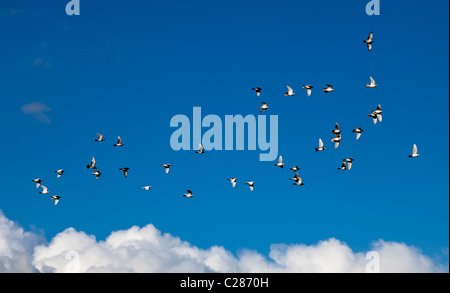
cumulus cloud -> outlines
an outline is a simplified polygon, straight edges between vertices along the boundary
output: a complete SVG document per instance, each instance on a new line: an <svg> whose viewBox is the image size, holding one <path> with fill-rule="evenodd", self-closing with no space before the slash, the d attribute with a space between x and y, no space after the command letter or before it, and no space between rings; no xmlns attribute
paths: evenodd
<svg viewBox="0 0 450 293"><path fill-rule="evenodd" d="M52 110L44 104L39 102L34 102L29 104L24 105L21 109L24 114L28 114L33 115L34 118L40 122L49 123L51 122L50 118L47 116L46 112L48 112Z"/></svg>
<svg viewBox="0 0 450 293"><path fill-rule="evenodd" d="M31 232L26 232L17 224L9 220L0 211L0 272L87 272L94 273L117 272L162 272L172 273L179 272L200 273L204 272L233 273L261 273L268 272L281 273L314 272L359 273L366 272L366 268L372 260L366 259L366 252L354 252L345 242L332 238L312 245L296 244L273 244L267 257L253 250L243 250L236 256L221 246L213 246L207 249L202 249L167 233L162 233L150 223L142 228L135 226L128 229L113 232L103 241L99 241L92 235L69 228L58 234L48 243L40 237ZM446 272L449 268L437 263L414 247L401 243L379 240L372 244L372 249L379 258L379 263L374 265L382 272Z"/></svg>

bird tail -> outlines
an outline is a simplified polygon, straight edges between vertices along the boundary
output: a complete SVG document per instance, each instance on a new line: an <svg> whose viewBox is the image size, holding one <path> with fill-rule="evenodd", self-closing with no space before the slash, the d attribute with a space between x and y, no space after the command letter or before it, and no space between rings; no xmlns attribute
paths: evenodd
<svg viewBox="0 0 450 293"><path fill-rule="evenodd" d="M411 156L413 155L408 155L409 158L413 157Z"/></svg>

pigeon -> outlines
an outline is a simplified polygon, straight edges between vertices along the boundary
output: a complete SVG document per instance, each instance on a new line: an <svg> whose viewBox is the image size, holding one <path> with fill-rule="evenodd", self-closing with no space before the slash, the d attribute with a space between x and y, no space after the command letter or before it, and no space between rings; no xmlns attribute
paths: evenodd
<svg viewBox="0 0 450 293"><path fill-rule="evenodd" d="M295 166L289 169L292 170L292 174L293 173L297 171L301 169L297 166Z"/></svg>
<svg viewBox="0 0 450 293"><path fill-rule="evenodd" d="M340 134L336 134L334 138L331 139L332 143L334 140L335 144L335 149L337 149L342 139Z"/></svg>
<svg viewBox="0 0 450 293"><path fill-rule="evenodd" d="M260 91L261 93L262 88L258 87L254 88L251 89L255 91L257 96L260 96Z"/></svg>
<svg viewBox="0 0 450 293"><path fill-rule="evenodd" d="M249 181L251 182L246 182L245 185L248 185L250 189L250 191L253 191L254 185L255 182Z"/></svg>
<svg viewBox="0 0 450 293"><path fill-rule="evenodd" d="M372 113L368 115L368 117L372 117L374 124L378 123L377 122L377 120L380 122L382 122L382 117L381 113L383 113L383 111L381 109L381 105L378 105L376 110L372 111Z"/></svg>
<svg viewBox="0 0 450 293"><path fill-rule="evenodd" d="M279 167L282 168L283 168L284 164L282 158L282 157L280 154L278 161L278 163L274 165Z"/></svg>
<svg viewBox="0 0 450 293"><path fill-rule="evenodd" d="M307 94L309 98L310 97L312 90L313 86L309 85L304 85L301 87L307 90Z"/></svg>
<svg viewBox="0 0 450 293"><path fill-rule="evenodd" d="M98 179L102 173L99 171L97 170L93 173L91 174L97 177L94 179Z"/></svg>
<svg viewBox="0 0 450 293"><path fill-rule="evenodd" d="M287 86L288 92L286 92L285 91L284 96L293 96L296 94L292 91L294 90L289 86Z"/></svg>
<svg viewBox="0 0 450 293"><path fill-rule="evenodd" d="M350 170L352 166L352 162L355 160L352 158L346 158L348 159L343 159L343 162L347 164L346 165L347 170Z"/></svg>
<svg viewBox="0 0 450 293"><path fill-rule="evenodd" d="M125 178L127 177L128 172L129 168L125 167L126 168L119 168L119 170L122 170Z"/></svg>
<svg viewBox="0 0 450 293"><path fill-rule="evenodd" d="M230 178L226 180L230 180L233 188L236 186L237 178Z"/></svg>
<svg viewBox="0 0 450 293"><path fill-rule="evenodd" d="M43 185L41 185L41 186L43 190L38 193L42 194L48 194L49 193L48 188Z"/></svg>
<svg viewBox="0 0 450 293"><path fill-rule="evenodd" d="M112 146L116 146L119 147L125 145L123 144L121 139L119 135L118 138L118 142Z"/></svg>
<svg viewBox="0 0 450 293"><path fill-rule="evenodd" d="M57 205L59 201L59 200L61 197L57 195L53 195L55 196L51 196L50 199L54 199L55 200L54 204Z"/></svg>
<svg viewBox="0 0 450 293"><path fill-rule="evenodd" d="M194 153L205 153L203 146L200 144L199 145L199 150Z"/></svg>
<svg viewBox="0 0 450 293"><path fill-rule="evenodd" d="M297 174L299 173L296 173L293 178L289 179L292 180L296 181L295 182L295 183L292 184L295 185L300 186L305 184L302 182L302 178Z"/></svg>
<svg viewBox="0 0 450 293"><path fill-rule="evenodd" d="M377 121L377 115L373 113L371 114L369 114L368 117L371 117L373 119L373 123L376 124L377 124L378 119Z"/></svg>
<svg viewBox="0 0 450 293"><path fill-rule="evenodd" d="M371 76L370 79L371 83L370 84L366 84L366 88L374 88L378 86L375 81Z"/></svg>
<svg viewBox="0 0 450 293"><path fill-rule="evenodd" d="M340 131L339 126L337 122L335 125L335 128L332 132L332 134L336 134L334 135L339 134L341 133L341 129Z"/></svg>
<svg viewBox="0 0 450 293"><path fill-rule="evenodd" d="M40 184L41 186L42 179L38 178L34 179L31 181L36 183L36 188L39 188Z"/></svg>
<svg viewBox="0 0 450 293"><path fill-rule="evenodd" d="M409 158L419 157L420 155L419 153L418 155L418 150L416 144L414 144L413 147L412 155L408 155Z"/></svg>
<svg viewBox="0 0 450 293"><path fill-rule="evenodd" d="M262 102L263 105L258 108L262 110L260 111L263 112L269 109L268 105L266 104L268 103Z"/></svg>
<svg viewBox="0 0 450 293"><path fill-rule="evenodd" d="M333 92L334 90L333 86L329 84L327 84L327 87L323 89L323 92L326 93Z"/></svg>
<svg viewBox="0 0 450 293"><path fill-rule="evenodd" d="M149 191L150 190L152 186L145 186L141 188L144 189L147 191Z"/></svg>
<svg viewBox="0 0 450 293"><path fill-rule="evenodd" d="M326 150L324 147L323 141L319 138L319 147L317 148L315 148L316 153L318 151L322 151Z"/></svg>
<svg viewBox="0 0 450 293"><path fill-rule="evenodd" d="M161 164L161 166L165 168L165 173L167 174L169 171L169 167L170 169L171 164Z"/></svg>
<svg viewBox="0 0 450 293"><path fill-rule="evenodd" d="M62 169L60 169L56 171L53 171L58 174L57 177L58 178L60 178L65 171Z"/></svg>
<svg viewBox="0 0 450 293"><path fill-rule="evenodd" d="M97 134L98 138L94 140L97 141L104 141L105 140L102 134L98 133Z"/></svg>
<svg viewBox="0 0 450 293"><path fill-rule="evenodd" d="M342 167L336 169L340 170L347 170L347 166L345 160L344 161L341 166Z"/></svg>
<svg viewBox="0 0 450 293"><path fill-rule="evenodd" d="M90 165L87 165L87 168L92 169L97 169L95 165L96 165L95 158L93 157L92 156L91 163Z"/></svg>
<svg viewBox="0 0 450 293"><path fill-rule="evenodd" d="M193 192L189 190L185 190L188 192L182 196L189 198L190 198L194 196L192 193Z"/></svg>
<svg viewBox="0 0 450 293"><path fill-rule="evenodd" d="M367 47L370 52L372 48L372 43L374 43L373 38L373 32L371 32L368 37L367 40L362 41L367 44Z"/></svg>
<svg viewBox="0 0 450 293"><path fill-rule="evenodd" d="M358 140L360 138L361 134L364 130L363 131L360 127L356 127L358 128L352 130L354 134L355 132L356 134L356 140Z"/></svg>

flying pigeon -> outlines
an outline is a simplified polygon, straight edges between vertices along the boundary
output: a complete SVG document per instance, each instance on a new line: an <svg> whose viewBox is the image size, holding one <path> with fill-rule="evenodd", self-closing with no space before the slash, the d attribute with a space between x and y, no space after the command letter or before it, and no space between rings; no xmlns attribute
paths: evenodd
<svg viewBox="0 0 450 293"><path fill-rule="evenodd" d="M126 168L119 168L119 170L122 170L125 178L127 177L128 172L129 168L125 167Z"/></svg>
<svg viewBox="0 0 450 293"><path fill-rule="evenodd" d="M147 191L149 191L150 190L152 186L145 186L141 188L144 189Z"/></svg>
<svg viewBox="0 0 450 293"><path fill-rule="evenodd" d="M230 180L233 188L236 186L237 178L230 178L226 180Z"/></svg>
<svg viewBox="0 0 450 293"><path fill-rule="evenodd" d="M297 166L295 166L289 169L292 170L292 174L293 173L297 171L301 169Z"/></svg>
<svg viewBox="0 0 450 293"><path fill-rule="evenodd" d="M169 171L169 167L170 169L171 164L161 164L161 166L165 168L165 173L167 174Z"/></svg>
<svg viewBox="0 0 450 293"><path fill-rule="evenodd" d="M95 165L96 165L95 158L93 157L92 156L91 163L90 165L87 165L87 168L92 169L97 169Z"/></svg>
<svg viewBox="0 0 450 293"><path fill-rule="evenodd" d="M363 131L360 127L356 127L358 128L352 130L354 134L355 132L356 134L356 140L358 140L360 138L361 134L364 130Z"/></svg>
<svg viewBox="0 0 450 293"><path fill-rule="evenodd" d="M343 159L343 162L346 163L347 170L350 170L352 166L352 162L355 160L352 158L346 158L348 159Z"/></svg>
<svg viewBox="0 0 450 293"><path fill-rule="evenodd" d="M288 92L286 92L285 91L284 96L293 96L296 94L292 91L294 90L289 86L287 86Z"/></svg>
<svg viewBox="0 0 450 293"><path fill-rule="evenodd" d="M342 167L336 169L340 170L347 170L346 162L344 161L341 166Z"/></svg>
<svg viewBox="0 0 450 293"><path fill-rule="evenodd" d="M307 94L309 98L310 97L312 90L313 86L309 85L304 85L301 87L307 90Z"/></svg>
<svg viewBox="0 0 450 293"><path fill-rule="evenodd" d="M193 192L189 190L185 190L188 192L182 196L189 198L190 198L194 196L192 193Z"/></svg>
<svg viewBox="0 0 450 293"><path fill-rule="evenodd" d="M284 168L284 164L282 158L282 157L280 154L278 161L278 163L273 165L277 166L281 168Z"/></svg>
<svg viewBox="0 0 450 293"><path fill-rule="evenodd" d="M36 188L37 188L41 185L42 179L38 178L34 179L31 181L36 183Z"/></svg>
<svg viewBox="0 0 450 293"><path fill-rule="evenodd" d="M250 190L253 191L254 185L255 182L251 182L253 181L249 182L244 183L244 184L249 186Z"/></svg>
<svg viewBox="0 0 450 293"><path fill-rule="evenodd" d="M65 171L62 169L60 169L56 171L53 171L58 174L57 177L58 178L60 178Z"/></svg>
<svg viewBox="0 0 450 293"><path fill-rule="evenodd" d="M334 90L333 86L329 84L327 84L327 87L323 89L323 92L326 93L333 92Z"/></svg>
<svg viewBox="0 0 450 293"><path fill-rule="evenodd" d="M319 147L317 148L315 148L316 153L318 151L322 151L326 150L324 147L323 141L319 138Z"/></svg>
<svg viewBox="0 0 450 293"><path fill-rule="evenodd" d="M337 122L335 125L335 128L332 132L332 134L336 134L334 135L339 134L341 133L341 129L340 131L339 126Z"/></svg>
<svg viewBox="0 0 450 293"><path fill-rule="evenodd" d="M102 173L99 171L97 170L93 173L91 174L97 177L94 179L98 179Z"/></svg>
<svg viewBox="0 0 450 293"><path fill-rule="evenodd" d="M105 140L102 134L98 133L97 134L98 138L94 140L97 141L104 141Z"/></svg>
<svg viewBox="0 0 450 293"><path fill-rule="evenodd" d="M117 147L123 146L122 140L121 139L119 135L118 138L118 142L112 146L119 146Z"/></svg>
<svg viewBox="0 0 450 293"><path fill-rule="evenodd" d="M372 43L374 43L373 38L373 32L371 32L368 37L367 40L362 41L367 44L367 47L370 52L372 48Z"/></svg>
<svg viewBox="0 0 450 293"><path fill-rule="evenodd" d="M336 134L334 138L331 139L331 142L333 142L334 140L335 144L335 149L337 149L342 139L340 134Z"/></svg>
<svg viewBox="0 0 450 293"><path fill-rule="evenodd" d="M289 179L292 180L296 181L295 182L295 183L292 184L295 185L300 186L305 184L302 182L302 178L297 174L299 173L296 173L293 178Z"/></svg>
<svg viewBox="0 0 450 293"><path fill-rule="evenodd" d="M260 96L260 91L261 93L262 88L258 87L254 88L251 89L254 90L255 90L257 96Z"/></svg>
<svg viewBox="0 0 450 293"><path fill-rule="evenodd" d="M408 155L409 158L419 157L420 155L419 153L418 155L418 150L416 144L414 144L413 147L412 155Z"/></svg>
<svg viewBox="0 0 450 293"><path fill-rule="evenodd" d="M200 144L199 145L199 150L194 153L205 153L203 146Z"/></svg>
<svg viewBox="0 0 450 293"><path fill-rule="evenodd" d="M40 192L38 193L43 194L48 194L49 193L48 188L43 185L41 185L41 186L43 190Z"/></svg>
<svg viewBox="0 0 450 293"><path fill-rule="evenodd" d="M368 115L368 117L372 117L373 119L374 124L376 124L378 119L379 122L382 122L382 117L381 113L383 113L383 111L381 109L381 105L378 105L376 109L377 110L372 111L372 113Z"/></svg>
<svg viewBox="0 0 450 293"><path fill-rule="evenodd" d="M260 111L263 112L269 109L268 105L266 104L268 103L262 102L263 105L258 108L262 110Z"/></svg>
<svg viewBox="0 0 450 293"><path fill-rule="evenodd" d="M53 195L55 196L51 196L50 199L54 199L55 200L54 204L57 205L59 201L59 200L61 197L57 195Z"/></svg>
<svg viewBox="0 0 450 293"><path fill-rule="evenodd" d="M370 82L371 80L370 84L366 84L366 88L374 88L378 86L375 81L371 76L370 78Z"/></svg>

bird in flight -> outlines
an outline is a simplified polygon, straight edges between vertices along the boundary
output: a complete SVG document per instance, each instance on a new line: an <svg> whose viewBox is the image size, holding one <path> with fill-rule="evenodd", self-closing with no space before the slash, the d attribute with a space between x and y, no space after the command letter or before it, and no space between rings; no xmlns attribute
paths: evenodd
<svg viewBox="0 0 450 293"><path fill-rule="evenodd" d="M161 164L161 166L165 168L165 173L167 174L169 171L169 167L170 169L171 164Z"/></svg>
<svg viewBox="0 0 450 293"><path fill-rule="evenodd" d="M309 98L310 96L311 95L313 86L309 85L304 85L301 87L307 90L307 94Z"/></svg>
<svg viewBox="0 0 450 293"><path fill-rule="evenodd" d="M255 91L257 96L261 96L260 95L262 88L258 87L254 88L251 89Z"/></svg>
<svg viewBox="0 0 450 293"><path fill-rule="evenodd" d="M116 146L119 147L124 145L122 142L122 138L121 140L120 136L118 136L118 142L112 146Z"/></svg>
<svg viewBox="0 0 450 293"><path fill-rule="evenodd" d="M364 130L363 131L360 127L356 127L358 128L352 130L353 133L356 133L356 140L358 140L360 138L361 134Z"/></svg>
<svg viewBox="0 0 450 293"><path fill-rule="evenodd" d="M123 168L119 168L119 170L122 170L125 178L127 177L128 172L129 168L125 167Z"/></svg>
<svg viewBox="0 0 450 293"><path fill-rule="evenodd" d="M355 160L352 158L346 158L348 159L343 159L343 163L346 163L346 166L347 170L350 170L352 166L352 162Z"/></svg>
<svg viewBox="0 0 450 293"><path fill-rule="evenodd" d="M371 80L370 84L366 84L366 88L374 88L378 86L375 81L371 76L370 78L370 82Z"/></svg>
<svg viewBox="0 0 450 293"><path fill-rule="evenodd" d="M254 184L256 182L251 181L249 182L244 183L244 184L249 186L251 192L252 190L253 192Z"/></svg>
<svg viewBox="0 0 450 293"><path fill-rule="evenodd" d="M98 133L97 134L98 138L94 140L97 141L104 141L105 140L102 134Z"/></svg>
<svg viewBox="0 0 450 293"><path fill-rule="evenodd" d="M289 86L287 86L288 92L286 92L285 91L284 96L293 96L296 94L292 91L294 90Z"/></svg>
<svg viewBox="0 0 450 293"><path fill-rule="evenodd" d="M149 191L150 190L152 186L145 186L141 188L144 189L147 191Z"/></svg>
<svg viewBox="0 0 450 293"><path fill-rule="evenodd" d="M382 117L381 113L383 113L383 111L381 109L381 105L378 105L375 111L374 109L371 114L368 115L368 117L372 117L374 123L375 125L377 123L377 119L380 122L382 122Z"/></svg>
<svg viewBox="0 0 450 293"><path fill-rule="evenodd" d="M34 179L31 181L36 183L36 188L39 188L40 184L41 186L42 179L38 178Z"/></svg>
<svg viewBox="0 0 450 293"><path fill-rule="evenodd" d="M268 104L264 102L261 102L263 105L258 108L262 110L260 111L263 112L269 109Z"/></svg>
<svg viewBox="0 0 450 293"><path fill-rule="evenodd" d="M331 139L331 143L332 142L334 141L335 143L335 149L337 149L338 148L341 141L342 140L341 135L339 132L338 134L336 134L334 138Z"/></svg>
<svg viewBox="0 0 450 293"><path fill-rule="evenodd" d="M95 165L96 165L96 162L94 157L92 157L90 165L87 165L87 168L92 169L97 169Z"/></svg>
<svg viewBox="0 0 450 293"><path fill-rule="evenodd" d="M412 154L407 156L410 158L413 158L421 156L420 155L419 153L418 155L418 150L416 144L414 144L413 147Z"/></svg>
<svg viewBox="0 0 450 293"><path fill-rule="evenodd" d="M278 163L273 165L277 166L281 168L284 168L284 165L283 160L281 155L280 154L278 161Z"/></svg>
<svg viewBox="0 0 450 293"><path fill-rule="evenodd" d="M184 197L191 198L195 195L192 194L192 191L188 190L186 190L187 193L183 195Z"/></svg>
<svg viewBox="0 0 450 293"><path fill-rule="evenodd" d="M93 173L91 174L97 177L94 179L98 179L101 175L102 173L98 170L97 170Z"/></svg>
<svg viewBox="0 0 450 293"><path fill-rule="evenodd" d="M200 144L199 145L199 150L194 153L205 153L203 146Z"/></svg>
<svg viewBox="0 0 450 293"><path fill-rule="evenodd" d="M334 135L339 134L341 133L341 129L340 131L339 126L337 122L335 125L335 128L332 132L332 134L336 134Z"/></svg>
<svg viewBox="0 0 450 293"><path fill-rule="evenodd" d="M325 84L328 86L322 90L324 91L322 92L326 93L333 92L334 90L333 86L329 84Z"/></svg>
<svg viewBox="0 0 450 293"><path fill-rule="evenodd" d="M345 160L344 160L340 168L336 168L339 170L347 170L347 166Z"/></svg>
<svg viewBox="0 0 450 293"><path fill-rule="evenodd" d="M63 169L59 169L59 170L53 172L58 174L57 177L58 178L60 178L65 171Z"/></svg>
<svg viewBox="0 0 450 293"><path fill-rule="evenodd" d="M302 178L297 174L299 173L296 173L293 178L289 179L292 180L296 181L295 182L295 183L292 184L295 185L300 186L305 184L302 182Z"/></svg>
<svg viewBox="0 0 450 293"><path fill-rule="evenodd" d="M41 185L41 186L43 190L38 193L42 194L48 194L49 193L48 188L43 185Z"/></svg>
<svg viewBox="0 0 450 293"><path fill-rule="evenodd" d="M293 167L289 169L292 170L292 174L293 173L297 171L301 169L297 166L293 166Z"/></svg>
<svg viewBox="0 0 450 293"><path fill-rule="evenodd" d="M226 180L230 180L231 183L233 188L236 186L237 178L230 178Z"/></svg>
<svg viewBox="0 0 450 293"><path fill-rule="evenodd" d="M370 52L372 48L372 46L373 42L374 44L373 37L373 32L371 32L368 37L367 40L362 41L367 44L367 47Z"/></svg>
<svg viewBox="0 0 450 293"><path fill-rule="evenodd" d="M322 151L326 150L324 147L323 141L319 138L319 147L317 148L315 148L316 153L318 151Z"/></svg>
<svg viewBox="0 0 450 293"><path fill-rule="evenodd" d="M57 205L61 197L57 195L53 195L55 196L51 196L50 199L54 199L54 204Z"/></svg>

